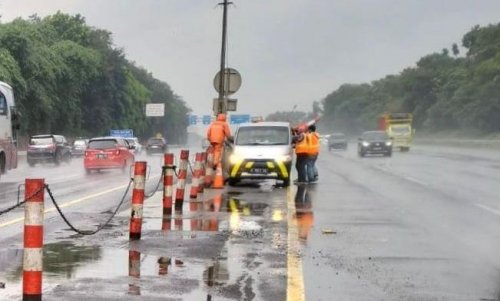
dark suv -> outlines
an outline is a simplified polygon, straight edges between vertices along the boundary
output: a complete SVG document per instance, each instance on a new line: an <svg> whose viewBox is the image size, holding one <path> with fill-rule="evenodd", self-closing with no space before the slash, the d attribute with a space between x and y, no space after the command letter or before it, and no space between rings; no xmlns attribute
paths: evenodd
<svg viewBox="0 0 500 301"><path fill-rule="evenodd" d="M27 161L30 166L34 166L36 163L43 162L54 162L57 166L61 162L69 162L71 159L71 148L68 143L65 137L60 135L49 135L40 135L32 136L31 135L27 152Z"/></svg>
<svg viewBox="0 0 500 301"><path fill-rule="evenodd" d="M155 153L159 153L164 154L167 150L167 143L165 139L163 138L150 138L147 142L146 149L146 153L149 155Z"/></svg>

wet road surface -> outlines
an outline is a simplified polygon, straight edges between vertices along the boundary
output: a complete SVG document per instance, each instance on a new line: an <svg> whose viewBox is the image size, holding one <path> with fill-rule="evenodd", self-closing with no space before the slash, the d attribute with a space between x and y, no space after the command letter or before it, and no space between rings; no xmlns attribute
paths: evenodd
<svg viewBox="0 0 500 301"><path fill-rule="evenodd" d="M321 179L317 184L293 186L288 189L274 188L273 181L209 191L195 201L186 200L171 216L162 216L161 191L145 202L142 240L132 242L128 241L129 194L122 209L109 226L94 236L82 236L70 231L55 211L47 212L45 222L44 276L44 300L392 300L500 300L500 202L500 151L430 146L416 146L408 153L395 152L392 158L377 157L357 158L354 144L346 151L322 152L317 162ZM18 184L26 177L44 176L68 217L77 227L92 230L105 220L120 200L128 182L128 175L115 170L86 176L79 160L75 160L69 165L31 169L25 165L0 180L0 210L16 202ZM0 300L20 299L21 291L22 259L22 209L0 216L0 282L5 283L5 288L0 288ZM153 190L159 178L161 157L144 157L152 168L146 191Z"/></svg>

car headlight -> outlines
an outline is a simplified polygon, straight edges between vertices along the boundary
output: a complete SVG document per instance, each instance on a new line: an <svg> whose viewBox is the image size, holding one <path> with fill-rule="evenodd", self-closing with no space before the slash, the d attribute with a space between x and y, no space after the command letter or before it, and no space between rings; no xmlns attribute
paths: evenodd
<svg viewBox="0 0 500 301"><path fill-rule="evenodd" d="M362 144L364 147L367 147L371 144L369 142L363 141Z"/></svg>
<svg viewBox="0 0 500 301"><path fill-rule="evenodd" d="M276 161L281 162L290 162L292 160L292 156L290 155L283 155L278 157L277 156Z"/></svg>
<svg viewBox="0 0 500 301"><path fill-rule="evenodd" d="M242 157L236 154L231 154L229 158L229 161L231 165L234 165L240 163L243 159Z"/></svg>
<svg viewBox="0 0 500 301"><path fill-rule="evenodd" d="M384 144L386 144L386 146L391 146L392 145L392 141L388 141Z"/></svg>

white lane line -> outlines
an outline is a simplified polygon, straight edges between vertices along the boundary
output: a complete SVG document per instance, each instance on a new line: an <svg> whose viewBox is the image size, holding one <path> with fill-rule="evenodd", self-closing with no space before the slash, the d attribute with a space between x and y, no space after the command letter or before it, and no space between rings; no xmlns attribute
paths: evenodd
<svg viewBox="0 0 500 301"><path fill-rule="evenodd" d="M478 207L484 210L494 214L498 216L500 216L500 210L494 209L485 205L478 203L473 204L477 207Z"/></svg>
<svg viewBox="0 0 500 301"><path fill-rule="evenodd" d="M402 175L396 173L389 169L385 167L375 166L372 167L374 168L392 175L399 177L401 177L409 181L427 187L431 186L429 184L425 182L410 176Z"/></svg>

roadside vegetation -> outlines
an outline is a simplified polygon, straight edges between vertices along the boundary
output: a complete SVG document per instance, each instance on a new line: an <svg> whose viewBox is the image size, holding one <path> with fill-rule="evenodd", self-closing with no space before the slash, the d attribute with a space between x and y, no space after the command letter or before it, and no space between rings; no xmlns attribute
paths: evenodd
<svg viewBox="0 0 500 301"><path fill-rule="evenodd" d="M13 86L21 119L21 136L40 133L54 133L63 134L69 137L107 135L110 129L133 129L135 134L140 137L146 137L159 133L165 136L172 142L179 142L185 139L187 123L186 116L189 110L184 101L172 91L168 84L153 77L151 73L127 59L123 50L113 45L112 34L108 31L88 26L83 16L59 13L43 18L34 15L27 19L16 19L8 23L0 24L0 79ZM165 117L146 118L145 113L145 105L150 102L165 103Z"/></svg>
<svg viewBox="0 0 500 301"><path fill-rule="evenodd" d="M500 24L483 27L476 26L463 36L462 43L465 53L460 53L460 49L455 43L448 49L422 57L414 67L409 67L397 75L390 75L370 83L356 84L344 84L327 96L322 102L323 111L322 128L329 130L333 129L355 134L363 130L376 128L378 116L385 112L411 112L414 116L414 122L417 132L433 133L440 132L458 132L479 135L498 136L500 129Z"/></svg>

